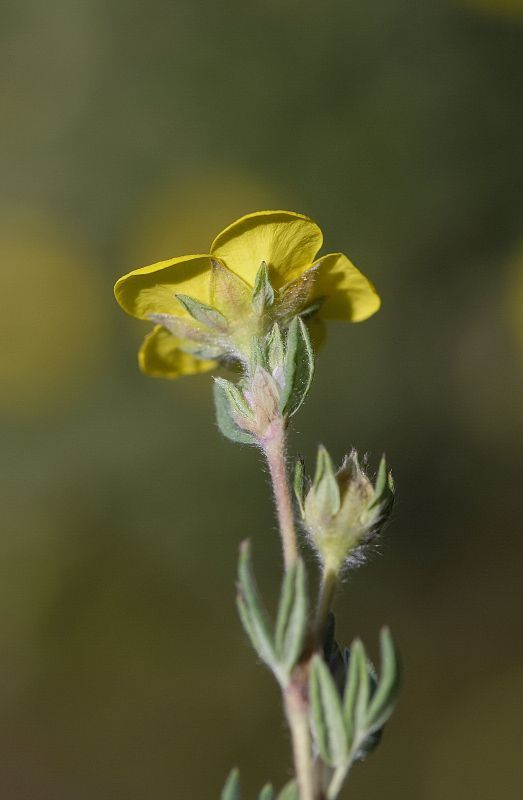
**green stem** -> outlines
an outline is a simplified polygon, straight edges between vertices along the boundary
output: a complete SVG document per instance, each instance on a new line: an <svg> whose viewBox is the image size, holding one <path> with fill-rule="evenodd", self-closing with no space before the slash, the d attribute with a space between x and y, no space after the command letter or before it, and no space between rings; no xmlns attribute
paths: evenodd
<svg viewBox="0 0 523 800"><path fill-rule="evenodd" d="M341 790L349 770L349 765L344 764L336 769L329 785L327 793L327 800L336 800Z"/></svg>

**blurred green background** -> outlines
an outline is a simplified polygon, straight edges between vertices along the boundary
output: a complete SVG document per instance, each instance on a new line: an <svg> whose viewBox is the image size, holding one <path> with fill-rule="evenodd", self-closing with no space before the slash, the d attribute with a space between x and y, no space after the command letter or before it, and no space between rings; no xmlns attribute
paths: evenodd
<svg viewBox="0 0 523 800"><path fill-rule="evenodd" d="M376 462L385 449L399 485L396 513L376 557L352 577L339 604L343 639L361 634L375 655L379 625L389 622L404 652L405 682L402 700L376 755L354 770L347 797L397 800L496 800L523 796L520 748L523 675L519 614L521 596L523 277L521 94L523 5L520 0L390 1L199 0L8 0L0 8L2 98L0 220L2 291L0 614L0 790L5 800L171 800L175 798L217 798L224 776L235 762L242 768L248 798L269 777L279 785L288 777L288 746L276 688L250 651L236 617L233 589L238 541L252 536L260 584L273 596L280 576L279 551L267 480L256 452L221 440L214 425L209 375L169 383L142 377L136 367L136 349L148 327L125 316L112 299L112 283L121 273L156 260L206 248L218 230L239 215L263 208L288 208L311 215L323 228L327 249L345 251L377 285L385 301L379 315L361 326L331 325L310 398L296 421L292 446L310 460L320 439L338 459L354 444Z"/></svg>

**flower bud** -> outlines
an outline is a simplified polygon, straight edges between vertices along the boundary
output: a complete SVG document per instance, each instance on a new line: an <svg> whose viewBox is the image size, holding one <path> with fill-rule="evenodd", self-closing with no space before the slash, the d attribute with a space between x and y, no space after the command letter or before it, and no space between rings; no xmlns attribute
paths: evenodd
<svg viewBox="0 0 523 800"><path fill-rule="evenodd" d="M364 547L377 535L391 513L394 497L394 488L391 474L387 472L385 457L381 461L374 486L359 463L355 449L345 458L339 470L335 472L331 459L326 449L320 445L318 453L316 471L312 484L304 498L302 466L297 467L295 488L305 528L311 542L323 561L326 569L338 572L344 564L357 563L361 560Z"/></svg>

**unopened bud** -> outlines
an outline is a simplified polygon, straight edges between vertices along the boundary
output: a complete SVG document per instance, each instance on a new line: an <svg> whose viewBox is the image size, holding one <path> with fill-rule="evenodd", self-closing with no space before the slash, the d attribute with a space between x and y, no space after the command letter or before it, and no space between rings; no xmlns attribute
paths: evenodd
<svg viewBox="0 0 523 800"><path fill-rule="evenodd" d="M360 465L355 449L346 457L340 469L335 471L330 457L325 447L319 447L316 470L313 482L304 498L301 466L298 470L295 488L305 527L311 541L328 569L338 572L344 564L360 560L364 546L372 540L383 526L391 512L394 498L394 488L391 474L387 472L386 461L382 458L375 484L372 483Z"/></svg>

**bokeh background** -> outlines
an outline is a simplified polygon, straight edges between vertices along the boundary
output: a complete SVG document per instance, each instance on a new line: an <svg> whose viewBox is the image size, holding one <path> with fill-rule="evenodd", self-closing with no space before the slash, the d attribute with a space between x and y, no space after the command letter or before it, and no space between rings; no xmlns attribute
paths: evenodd
<svg viewBox="0 0 523 800"><path fill-rule="evenodd" d="M1 331L0 787L5 800L157 800L217 798L226 772L238 763L249 799L269 776L279 786L288 778L287 738L273 681L251 654L236 617L233 589L238 541L252 536L260 584L273 597L280 579L279 552L267 480L256 453L221 439L214 424L209 375L169 383L142 377L136 367L136 350L147 326L124 316L112 298L112 282L130 268L207 247L216 232L236 217L259 208L288 208L309 214L322 225L328 249L345 251L381 289L383 310L363 326L331 325L309 400L296 421L292 447L310 460L320 439L338 459L354 444L374 463L385 449L399 485L396 512L376 558L352 576L339 603L341 638L362 635L375 655L379 626L389 622L405 656L405 684L402 700L377 753L352 775L348 797L426 800L493 800L523 796L520 748L523 671L519 617L521 596L523 279L522 4L519 0L374 0L370 2L291 0L110 0L6 0L0 10L0 80L2 91L0 218Z"/></svg>

